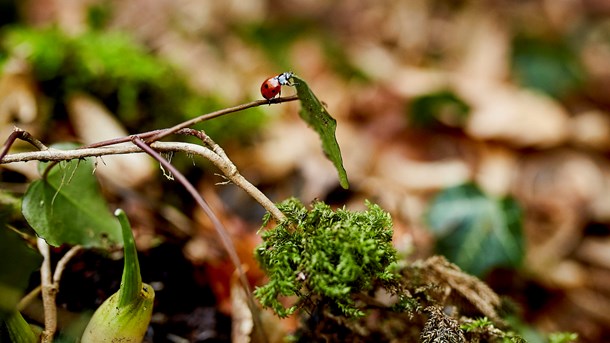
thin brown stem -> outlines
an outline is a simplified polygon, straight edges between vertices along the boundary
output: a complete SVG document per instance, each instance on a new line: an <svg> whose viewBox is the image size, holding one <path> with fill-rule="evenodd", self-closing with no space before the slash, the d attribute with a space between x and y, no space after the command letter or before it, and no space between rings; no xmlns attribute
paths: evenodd
<svg viewBox="0 0 610 343"><path fill-rule="evenodd" d="M298 96L293 96L273 99L270 101L264 100L260 100L232 107L201 115L197 117L178 124L170 128L150 131L129 136L116 138L94 143L81 147L82 148L92 148L112 145L129 142L135 137L138 137L144 140L149 144L174 133L179 133L180 130L201 122L250 108L259 106L286 102L298 100Z"/></svg>
<svg viewBox="0 0 610 343"><path fill-rule="evenodd" d="M16 140L19 139L23 140L31 144L40 150L47 150L48 148L40 141L36 139L30 134L26 131L19 128L15 127L13 131L9 136L5 142L3 146L2 151L0 151L0 162L8 152Z"/></svg>
<svg viewBox="0 0 610 343"><path fill-rule="evenodd" d="M189 193L200 207L206 214L211 221L225 248L229 255L230 259L237 271L241 283L248 296L248 303L253 315L260 329L263 330L262 323L256 305L253 300L251 289L233 242L226 229L205 200L183 174L157 152L138 137L133 137L133 143L159 162L163 167L171 173L174 177ZM265 341L267 340L265 335L261 333L261 338Z"/></svg>
<svg viewBox="0 0 610 343"><path fill-rule="evenodd" d="M260 204L278 221L282 221L285 217L282 213L269 198L240 174L235 166L228 157L221 157L210 148L199 145L189 143L169 142L155 142L150 146L154 149L161 152L183 152L189 154L198 155L211 161L228 179L246 192ZM0 164L38 160L59 161L118 154L142 153L142 149L136 146L117 145L104 147L83 149L67 150L62 150L50 149L46 151L36 151L21 153L7 155Z"/></svg>
<svg viewBox="0 0 610 343"><path fill-rule="evenodd" d="M244 110L253 107L275 103L279 103L298 100L298 96L294 95L289 97L280 98L269 100L259 100L244 104L220 110L199 116L190 120L183 122L156 134L146 140L148 144L159 140L180 130L201 122L224 115Z"/></svg>
<svg viewBox="0 0 610 343"><path fill-rule="evenodd" d="M53 283L58 290L59 288L59 284L64 270L70 260L79 252L84 248L80 245L76 245L71 248L68 252L63 255L61 259L57 262L53 276Z"/></svg>

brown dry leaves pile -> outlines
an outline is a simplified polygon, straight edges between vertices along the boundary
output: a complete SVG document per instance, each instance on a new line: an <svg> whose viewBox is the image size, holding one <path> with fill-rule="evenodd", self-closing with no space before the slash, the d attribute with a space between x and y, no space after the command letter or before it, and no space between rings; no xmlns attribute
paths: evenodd
<svg viewBox="0 0 610 343"><path fill-rule="evenodd" d="M445 187L473 180L490 194L515 196L524 208L527 255L524 271L513 284L535 284L560 295L536 309L524 304L528 320L545 330L576 330L584 340L595 341L609 332L610 284L610 147L610 40L607 36L610 8L606 1L563 1L543 0L523 2L493 1L428 1L374 0L337 2L319 1L248 1L138 0L113 2L112 28L128 31L183 70L192 85L202 93L216 93L230 103L259 98L258 87L264 78L282 72L270 55L236 33L234 27L252 24L306 21L315 24L318 30L297 38L281 52L291 58L292 70L308 82L338 122L338 139L352 187L347 206L360 207L364 198L373 200L392 213L396 227L396 248L420 258L430 254L433 242L421 219L431 194ZM267 108L276 117L265 129L261 141L251 147L227 151L246 177L256 183L272 185L278 198L296 195L306 201L327 196L339 186L332 165L323 156L316 136L296 117L297 103ZM575 96L560 100L520 85L511 73L511 41L517 33L532 32L550 37L563 37L574 31L577 26L586 28L578 56L587 74L586 82ZM406 108L413 97L450 88L472 108L463 129L417 131L410 125ZM24 10L31 23L42 25L54 22L73 34L85 29L85 7L96 0L78 3L58 0L32 0ZM35 91L26 77L6 72L0 86L0 119L4 129L15 117L25 124L34 121L32 98ZM368 76L369 83L339 74L321 43L322 38L333 41L345 55L345 61ZM72 99L72 111L89 111L97 105L84 99ZM19 78L6 86L8 78ZM514 292L527 292L527 287Z"/></svg>

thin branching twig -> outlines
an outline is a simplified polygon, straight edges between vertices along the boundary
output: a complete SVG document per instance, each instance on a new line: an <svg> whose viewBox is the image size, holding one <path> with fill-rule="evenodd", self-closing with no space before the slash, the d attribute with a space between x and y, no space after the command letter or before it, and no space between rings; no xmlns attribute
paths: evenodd
<svg viewBox="0 0 610 343"><path fill-rule="evenodd" d="M41 343L49 343L53 342L53 338L57 329L57 317L56 296L59 290L59 284L61 280L61 276L69 260L77 254L83 248L80 246L74 246L57 262L54 274L52 271L51 262L50 247L44 239L38 237L37 244L38 248L43 258L43 262L41 266L41 286L29 294L27 298L31 300L38 291L42 292L44 315L44 329L41 338ZM22 308L28 304L20 302L19 307Z"/></svg>
<svg viewBox="0 0 610 343"><path fill-rule="evenodd" d="M197 144L176 142L156 142L150 145L155 150L161 152L183 152L188 154L200 156L209 160L217 167L218 167L229 180L241 188L251 196L273 216L276 221L282 221L285 217L284 215L269 198L240 174L235 166L227 156L221 157L209 148ZM96 157L110 155L138 153L143 153L142 149L136 146L130 145L117 145L113 146L94 148L67 150L59 150L51 148L44 151L36 151L19 153L7 155L0 163L4 164L37 160L56 161L61 161L91 157Z"/></svg>
<svg viewBox="0 0 610 343"><path fill-rule="evenodd" d="M8 152L16 140L19 139L27 142L33 145L39 150L43 151L48 149L42 142L36 139L30 134L26 131L22 129L15 127L12 132L4 143L2 151L0 151L0 162L3 158Z"/></svg>
<svg viewBox="0 0 610 343"><path fill-rule="evenodd" d="M230 259L236 268L239 279L247 295L248 300L248 304L259 329L263 331L262 321L259 314L258 309L252 297L252 293L250 287L234 244L227 230L204 199L190 182L186 178L182 173L156 151L149 146L139 137L133 137L133 143L155 159L166 169L172 174L176 181L180 183L189 193L200 207L206 214L211 221L225 248L229 255ZM261 331L260 338L266 342L266 336Z"/></svg>
<svg viewBox="0 0 610 343"><path fill-rule="evenodd" d="M195 124L208 120L247 109L263 105L287 102L298 100L298 96L293 96L273 99L270 101L264 100L260 100L228 108L205 114L184 122L178 124L173 127L166 129L160 129L129 136L116 138L94 143L81 147L82 148L92 148L113 145L132 141L133 136L136 136L144 140L149 144L167 136L176 133L182 129L187 128Z"/></svg>

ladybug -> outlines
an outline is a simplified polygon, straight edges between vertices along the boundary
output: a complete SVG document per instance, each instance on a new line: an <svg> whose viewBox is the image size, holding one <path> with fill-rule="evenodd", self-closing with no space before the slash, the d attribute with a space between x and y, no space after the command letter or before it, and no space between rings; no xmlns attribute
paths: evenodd
<svg viewBox="0 0 610 343"><path fill-rule="evenodd" d="M265 80L261 86L261 93L264 98L270 101L277 96L281 95L281 86L285 85L289 86L293 86L295 85L288 80L293 77L294 73L290 72L285 72L278 75Z"/></svg>

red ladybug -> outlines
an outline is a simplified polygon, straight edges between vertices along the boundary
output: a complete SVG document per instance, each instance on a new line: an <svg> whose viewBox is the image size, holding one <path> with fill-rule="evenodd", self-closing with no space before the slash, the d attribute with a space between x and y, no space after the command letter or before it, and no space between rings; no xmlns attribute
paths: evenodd
<svg viewBox="0 0 610 343"><path fill-rule="evenodd" d="M272 99L281 94L281 85L293 86L289 79L294 75L292 72L285 72L283 73L265 80L261 86L261 93L264 98L270 101Z"/></svg>

